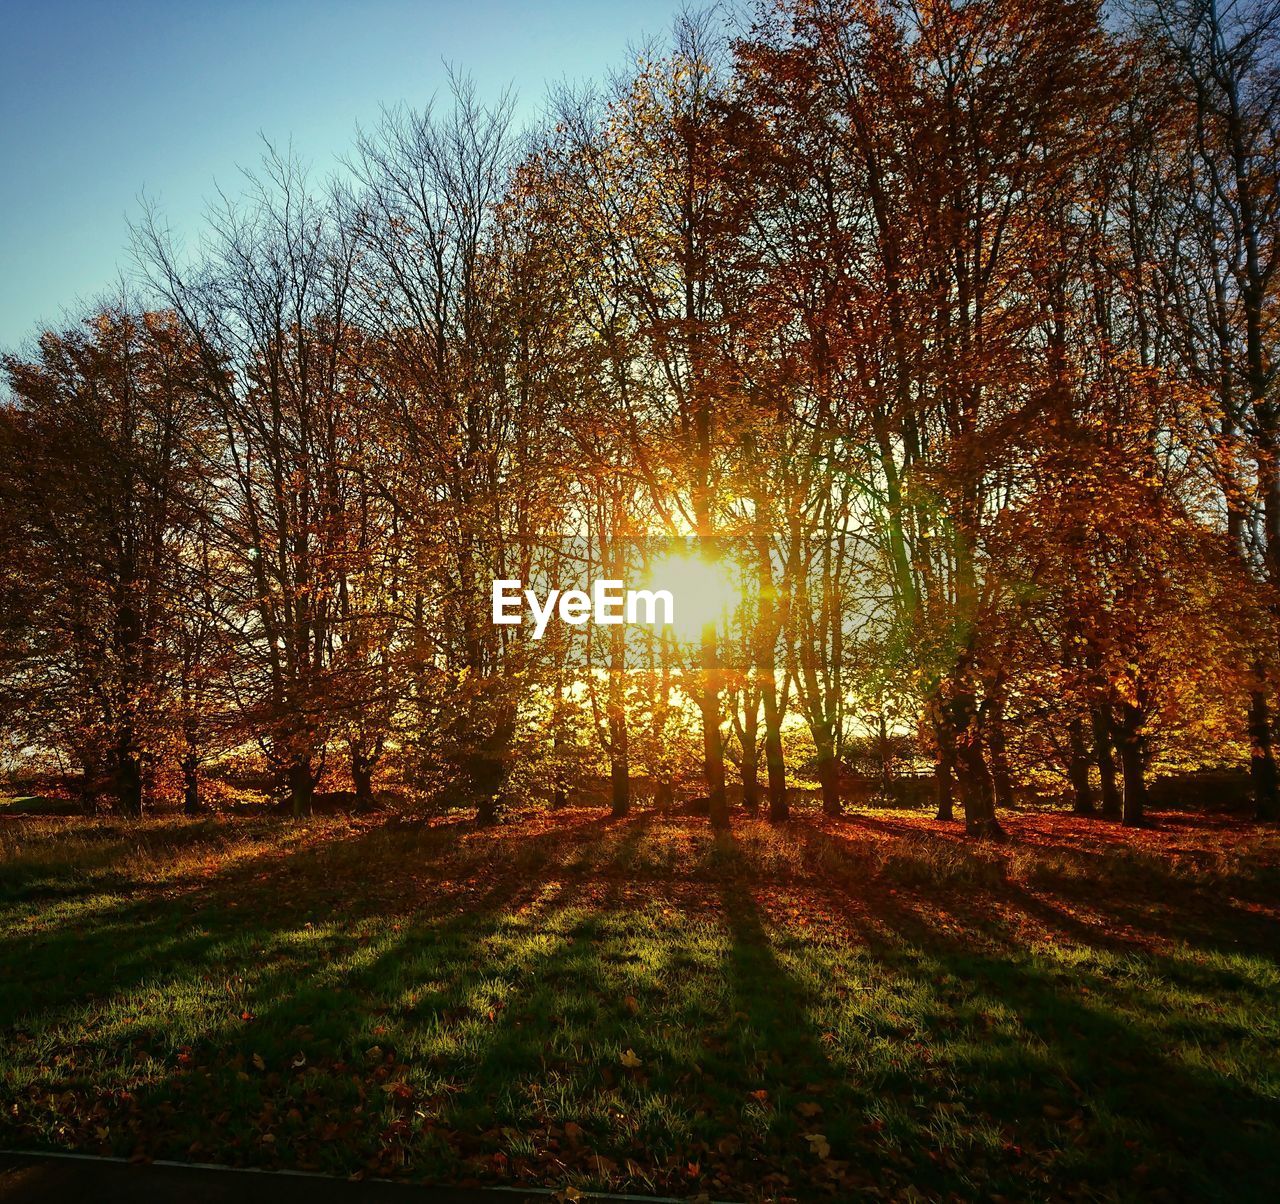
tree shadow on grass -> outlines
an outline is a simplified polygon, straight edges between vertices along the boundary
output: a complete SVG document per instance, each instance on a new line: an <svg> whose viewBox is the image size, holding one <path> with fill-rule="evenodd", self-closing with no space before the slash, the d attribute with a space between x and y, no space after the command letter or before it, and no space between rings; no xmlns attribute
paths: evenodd
<svg viewBox="0 0 1280 1204"><path fill-rule="evenodd" d="M997 852L956 832L941 834L859 813L840 820L830 830L800 825L794 831L815 864L833 865L853 882L873 874L883 885L940 894L971 926L997 932L1006 926L996 902L1039 922L1049 933L1105 948L1149 951L1157 943L1183 944L1224 955L1250 951L1280 960L1280 925L1268 911L1251 908L1249 900L1266 886L1266 869L1259 869L1259 882L1233 883L1230 895L1212 875L1201 879L1167 865L1160 857L1135 853L1124 845L1094 848L1066 844L1060 847L1028 846L1016 879L1011 876L1006 846ZM865 848L855 839L860 832L868 832L875 843Z"/></svg>
<svg viewBox="0 0 1280 1204"><path fill-rule="evenodd" d="M501 1145L500 1127L510 1125L538 1143L563 1169L569 1183L682 1193L706 1188L714 1196L737 1197L747 1183L767 1193L785 1189L800 1162L825 1191L847 1190L860 1180L839 1157L819 1158L805 1133L825 1142L817 1111L852 1112L851 1095L808 1018L809 993L780 963L759 907L744 879L732 836L718 837L712 881L698 886L683 879L628 882L621 871L632 864L654 820L636 816L594 866L593 889L560 899L545 919L558 935L528 974L519 1008L508 1008L450 1113L458 1123L489 1127L489 1150ZM661 916L678 910L675 932L686 948L664 948ZM493 1082L505 1079L509 1089L494 1099Z"/></svg>
<svg viewBox="0 0 1280 1204"><path fill-rule="evenodd" d="M978 1106L1018 1133L1030 1131L1029 1145L1058 1150L1055 1158L1071 1165L1074 1140L1092 1141L1094 1188L1107 1188L1106 1166L1138 1187L1158 1188L1182 1198L1265 1199L1279 1172L1280 1106L1214 1063L1213 1057L1190 1062L1165 1045L1177 1031L1166 1024L1157 992L1145 997L1140 988L1080 969L1056 974L1032 959L976 955L957 942L934 939L923 947L925 960L972 988L978 1007L1013 1013L1015 1025L980 1024L951 1067ZM1047 1051L1050 1100L1033 1083L1037 1046ZM1063 1119L1076 1116L1079 1130L1063 1128ZM1223 1044L1240 1034L1221 1030ZM941 1027L951 1022L944 1011L936 1019ZM1037 1104L1046 1121L1035 1124Z"/></svg>
<svg viewBox="0 0 1280 1204"><path fill-rule="evenodd" d="M21 1021L22 1016L125 991L143 981L199 966L229 942L241 942L252 933L270 934L309 922L355 924L371 918L425 911L433 914L466 913L480 893L501 885L510 871L501 844L458 867L455 849L447 843L459 833L426 832L408 835L375 826L352 831L336 831L315 843L285 851L269 846L210 872L194 872L181 881L116 896L99 906L91 890L84 911L73 907L42 926L16 927L0 939L0 964L17 968L0 985L0 1031ZM520 869L537 878L547 862L572 845L593 843L614 822L605 817L588 817L566 830L549 830L522 837L514 851ZM32 917L40 921L41 898L30 899Z"/></svg>
<svg viewBox="0 0 1280 1204"><path fill-rule="evenodd" d="M255 1165L324 1165L348 1173L361 1169L359 1155L389 1154L391 1171L405 1134L373 1132L369 1127L398 1124L398 1101L418 1097L434 1083L445 1093L456 1068L447 1053L430 1057L417 1091L382 1094L385 1083L398 1081L394 1033L464 1027L476 1043L474 993L497 987L505 970L491 964L491 947L510 914L541 906L564 890L549 887L543 872L503 874L501 857L484 859L460 880L443 875L356 897L330 899L336 873L377 852L375 832L292 852L285 861L266 853L201 881L178 897L121 905L92 919L56 927L51 933L13 936L10 948L32 955L44 969L4 999L6 1026L20 1020L32 1030L30 1058L46 1059L50 1035L64 1022L76 1057L61 1066L41 1065L39 1098L83 1091L57 1144L106 1149L113 1153L220 1158ZM593 816L568 831L555 831L520 838L518 863L527 870L543 859L554 864L568 845L599 840L615 824ZM108 1067L106 1078L128 1079L128 1067L138 1067L145 1085L105 1102L88 1100L92 1076L76 1066ZM98 1026L85 1007L103 1012L137 1010L131 1000L152 995L151 1014ZM191 1003L194 1020L154 1014L154 996ZM301 1149L272 1141L280 1116L302 1126ZM209 1140L190 1148L193 1127L181 1115L201 1117ZM320 897L343 905L329 915L308 888L326 886ZM402 866L421 868L401 842L395 852ZM245 895L267 871L272 891ZM247 981L228 984L226 1004L219 1003L224 978ZM368 1054L381 1041L385 1057Z"/></svg>
<svg viewBox="0 0 1280 1204"><path fill-rule="evenodd" d="M27 998L69 1023L88 1000L125 1006L141 990L177 1007L194 995L190 1035L153 1010L143 1023L80 1034L66 1062L46 1043L19 1060L43 1065L44 1087L74 1099L47 1105L47 1127L20 1129L18 1139L122 1153L435 1178L518 1181L525 1172L676 1192L687 1187L733 1198L745 1183L807 1198L910 1183L936 1194L1054 1198L1076 1180L1088 1195L1261 1199L1279 1149L1275 1100L1233 1078L1231 1024L1206 1018L1202 1035L1224 1039L1198 1062L1161 1046L1179 1031L1162 1011L1161 982L1187 981L1189 963L1135 948L1135 978L1118 977L1117 958L1058 959L1031 949L1009 915L1053 904L996 883L1008 912L992 912L990 886L964 877L892 893L875 861L849 854L848 842L807 824L790 826L810 870L779 884L761 877L733 836L718 837L695 882L687 873L656 874L663 855L648 848L656 816L617 821L597 816L504 839L458 828L444 844L370 830L277 856L267 850L168 896L125 903L85 926L69 918L44 935L9 937L0 950L10 960L38 941L41 962L66 965L35 982ZM104 1081L126 1077L140 1046L151 1054L129 1099L92 1097ZM1098 934L1045 911L1040 926L1100 950ZM263 953L221 1011L210 1002L256 948ZM627 1178L626 1158L644 1162L646 1178Z"/></svg>
<svg viewBox="0 0 1280 1204"><path fill-rule="evenodd" d="M812 1021L814 994L781 962L771 929L751 888L739 878L720 883L720 901L731 941L725 966L734 1014L731 1041L740 1059L740 1147L730 1158L733 1181L763 1183L785 1194L791 1189L798 1161L828 1193L871 1187L885 1169L860 1165L852 1135L863 1123L863 1102L854 1082L832 1059L830 1048Z"/></svg>
<svg viewBox="0 0 1280 1204"><path fill-rule="evenodd" d="M1266 1057L1267 1036L1244 1031L1229 1017L1202 1016L1192 1000L1178 1019L1171 1016L1171 991L1241 990L1242 983L1217 982L1188 959L1131 947L1120 962L1088 955L1087 947L1106 948L1091 926L1085 931L1042 901L1011 888L1004 897L1015 909L1049 911L1054 931L1071 935L1086 954L1055 957L1053 945L1036 952L978 893L967 902L954 891L888 891L869 883L856 906L843 907L850 935L883 966L888 977L924 984L930 1002L916 1018L915 1042L941 1052L950 1087L941 1091L941 1080L916 1086L926 1102L958 1103L979 1128L991 1121L1002 1131L1020 1169L1048 1197L1066 1173L1099 1194L1118 1187L1142 1196L1159 1191L1173 1199L1265 1199L1280 1172L1280 1103L1241 1079L1233 1061L1242 1041L1252 1041L1256 1056ZM982 1154L972 1148L954 1164L968 1164L940 1182L948 1190L961 1190ZM1011 1190L1008 1168L993 1164L987 1171ZM1262 993L1254 993L1253 1008L1265 1009ZM952 1119L943 1130L959 1130Z"/></svg>

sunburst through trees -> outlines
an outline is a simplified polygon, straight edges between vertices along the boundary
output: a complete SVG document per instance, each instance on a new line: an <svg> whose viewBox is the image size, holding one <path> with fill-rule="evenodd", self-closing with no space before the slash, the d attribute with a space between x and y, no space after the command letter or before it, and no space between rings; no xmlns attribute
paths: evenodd
<svg viewBox="0 0 1280 1204"><path fill-rule="evenodd" d="M558 94L545 127L518 134L508 100L488 106L465 81L433 109L392 111L361 138L341 179L317 185L291 159L270 154L245 191L214 209L199 256L183 256L154 212L137 225L138 296L5 360L10 394L2 419L5 740L12 763L58 765L90 806L140 812L151 798L202 806L202 782L244 768L299 814L322 787L350 790L362 808L391 784L421 807L467 805L488 821L536 786L561 802L580 784L607 777L615 811L626 812L636 782L663 801L696 798L719 827L735 802L785 820L789 785L810 784L828 815L852 792L930 789L938 815L990 835L1020 793L1062 798L1078 812L1142 823L1152 776L1247 761L1259 816L1275 818L1276 579L1280 533L1275 340L1280 88L1275 4L1153 0L1111 14L1084 0L914 5L799 1L768 10L732 40L711 20L681 19L666 50L645 55L605 90ZM674 622L579 622L492 621L496 581L563 595L602 579L676 596Z"/></svg>

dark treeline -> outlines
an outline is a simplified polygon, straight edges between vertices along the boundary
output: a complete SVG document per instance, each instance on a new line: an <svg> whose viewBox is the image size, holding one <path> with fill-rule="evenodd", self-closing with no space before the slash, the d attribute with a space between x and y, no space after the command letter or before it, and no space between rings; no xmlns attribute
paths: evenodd
<svg viewBox="0 0 1280 1204"><path fill-rule="evenodd" d="M671 40L604 89L556 96L548 124L530 135L460 82L446 105L394 112L358 138L340 180L316 188L291 158L269 155L248 190L211 211L199 255L181 254L153 214L137 224L138 294L4 362L10 393L0 412L0 703L10 764L56 759L82 780L86 803L141 813L148 790L178 793L198 811L211 767L254 759L302 813L323 781L346 783L363 805L386 780L468 801L485 820L534 783L559 804L585 775L607 771L618 814L639 779L667 798L697 778L713 824L727 822L729 779L750 811L786 818L788 773L815 776L825 811L838 814L847 767L931 766L938 813L990 834L1017 789L1060 790L1077 812L1139 823L1154 767L1250 761L1258 817L1279 816L1273 734L1280 666L1280 407L1275 366L1280 324L1280 4L1273 0L1149 0L1106 13L1087 0L790 0L732 39L712 19L681 19ZM489 609L494 578L563 585L605 576L641 582L661 537L690 537L730 583L723 620L690 642L657 627L494 626Z"/></svg>

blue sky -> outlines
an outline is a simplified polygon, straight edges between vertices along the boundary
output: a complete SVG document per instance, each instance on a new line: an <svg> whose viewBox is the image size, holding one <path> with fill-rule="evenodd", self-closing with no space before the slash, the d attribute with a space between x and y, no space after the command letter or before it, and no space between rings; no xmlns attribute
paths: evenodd
<svg viewBox="0 0 1280 1204"><path fill-rule="evenodd" d="M524 4L511 0L258 0L217 0L204 4L183 0L3 0L0 17L0 350L17 350L43 326L60 325L130 271L127 224L142 192L157 199L175 232L194 237L215 179L235 189L238 165L255 165L261 152L260 134L293 147L321 173L349 148L355 125L375 122L381 104L421 104L447 87L443 59L472 74L482 95L495 97L508 83L516 88L523 118L538 115L549 83L598 78L626 62L628 45L667 31L680 0L553 0Z"/></svg>

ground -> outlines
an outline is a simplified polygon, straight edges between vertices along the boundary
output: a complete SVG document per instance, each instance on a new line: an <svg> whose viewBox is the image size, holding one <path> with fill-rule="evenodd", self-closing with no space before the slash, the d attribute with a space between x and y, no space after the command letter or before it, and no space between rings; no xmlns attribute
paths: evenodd
<svg viewBox="0 0 1280 1204"><path fill-rule="evenodd" d="M0 1145L460 1183L516 1183L729 1199L1270 1199L1280 1167L1280 835L1234 818L1172 813L1138 832L1042 811L1009 816L1009 841L977 844L921 813L861 810L838 822L805 815L779 830L739 817L730 835L714 836L702 820L641 814L621 821L587 809L517 818L493 831L450 819L417 830L374 821L170 817L133 823L25 816L0 821Z"/></svg>

